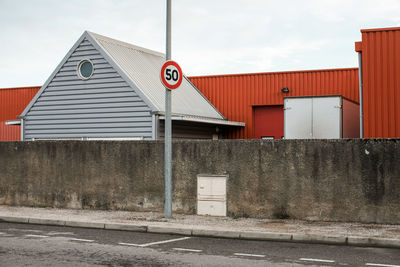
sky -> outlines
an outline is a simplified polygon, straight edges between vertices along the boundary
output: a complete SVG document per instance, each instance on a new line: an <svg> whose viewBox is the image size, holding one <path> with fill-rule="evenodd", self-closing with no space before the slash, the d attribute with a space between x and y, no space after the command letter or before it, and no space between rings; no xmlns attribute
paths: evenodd
<svg viewBox="0 0 400 267"><path fill-rule="evenodd" d="M358 67L357 55L354 49L354 42L361 40L360 29L391 27L400 26L400 0L299 0L172 0L172 59L179 63L185 75L194 76L220 74L265 72ZM79 37L87 30L119 40L165 53L165 36L166 0L0 0L0 88L28 86L39 86L44 83Z"/></svg>

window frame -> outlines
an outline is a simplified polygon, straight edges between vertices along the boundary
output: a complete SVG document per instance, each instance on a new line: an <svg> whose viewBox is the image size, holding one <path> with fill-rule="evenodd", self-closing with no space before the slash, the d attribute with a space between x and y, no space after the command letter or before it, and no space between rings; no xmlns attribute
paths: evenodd
<svg viewBox="0 0 400 267"><path fill-rule="evenodd" d="M78 63L76 71L79 78L83 80L87 80L91 78L93 75L95 70L93 62L89 59L84 59L80 61L78 62L80 63ZM90 75L91 76L86 77L82 75L81 70L82 65L87 62L90 63L92 67L92 71Z"/></svg>

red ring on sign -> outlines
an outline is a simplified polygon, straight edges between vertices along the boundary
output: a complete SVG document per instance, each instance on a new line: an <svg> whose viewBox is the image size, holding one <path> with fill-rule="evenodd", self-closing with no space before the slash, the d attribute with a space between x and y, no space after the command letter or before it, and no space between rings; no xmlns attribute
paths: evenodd
<svg viewBox="0 0 400 267"><path fill-rule="evenodd" d="M161 76L161 81L165 87L172 90L177 88L181 85L183 78L182 70L181 69L179 65L174 61L171 60L164 63L161 69L160 78ZM179 78L176 84L174 85L170 85L166 80L164 76L165 70L170 65L174 66L178 70Z"/></svg>

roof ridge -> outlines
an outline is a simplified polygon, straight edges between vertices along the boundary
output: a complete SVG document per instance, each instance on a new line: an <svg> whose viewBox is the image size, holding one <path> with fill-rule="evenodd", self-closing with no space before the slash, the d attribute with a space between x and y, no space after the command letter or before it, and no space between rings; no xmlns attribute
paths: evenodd
<svg viewBox="0 0 400 267"><path fill-rule="evenodd" d="M151 108L153 112L164 111L165 105L165 89L160 80L160 69L165 60L164 54L107 37L86 31L86 35L105 58L131 86ZM183 88L174 94L173 98L177 101L172 107L172 113L179 112L189 115L201 115L212 118L220 118L225 119L224 117L194 85L186 78L183 81ZM194 105L197 109L188 106L188 101Z"/></svg>
<svg viewBox="0 0 400 267"><path fill-rule="evenodd" d="M157 51L148 49L140 46L134 45L133 44L118 40L102 35L88 31L85 31L95 39L99 41L103 41L107 42L124 47L129 49L136 50L150 54L161 57L165 57L165 54L162 53Z"/></svg>
<svg viewBox="0 0 400 267"><path fill-rule="evenodd" d="M0 90L15 90L30 89L39 89L42 87L40 86L20 86L18 87L12 87L0 88Z"/></svg>
<svg viewBox="0 0 400 267"><path fill-rule="evenodd" d="M396 26L398 27L393 27L381 28L377 28L361 29L360 31L361 33L374 32L391 31L396 31L400 30L400 27Z"/></svg>
<svg viewBox="0 0 400 267"><path fill-rule="evenodd" d="M220 74L216 74L202 75L186 76L189 78L199 78L220 77L240 76L261 75L267 75L282 74L301 73L318 72L339 71L345 71L356 70L359 68L357 67L348 67L346 68L341 68L321 69L316 69L302 70L282 71L261 72L247 73L236 73Z"/></svg>

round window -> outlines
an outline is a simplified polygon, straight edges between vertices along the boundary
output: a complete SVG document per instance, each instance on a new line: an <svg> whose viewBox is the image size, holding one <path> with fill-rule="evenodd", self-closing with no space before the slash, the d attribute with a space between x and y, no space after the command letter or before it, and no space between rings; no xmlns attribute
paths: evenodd
<svg viewBox="0 0 400 267"><path fill-rule="evenodd" d="M85 80L90 78L92 76L94 69L93 64L88 60L84 60L79 63L77 71L80 78Z"/></svg>

